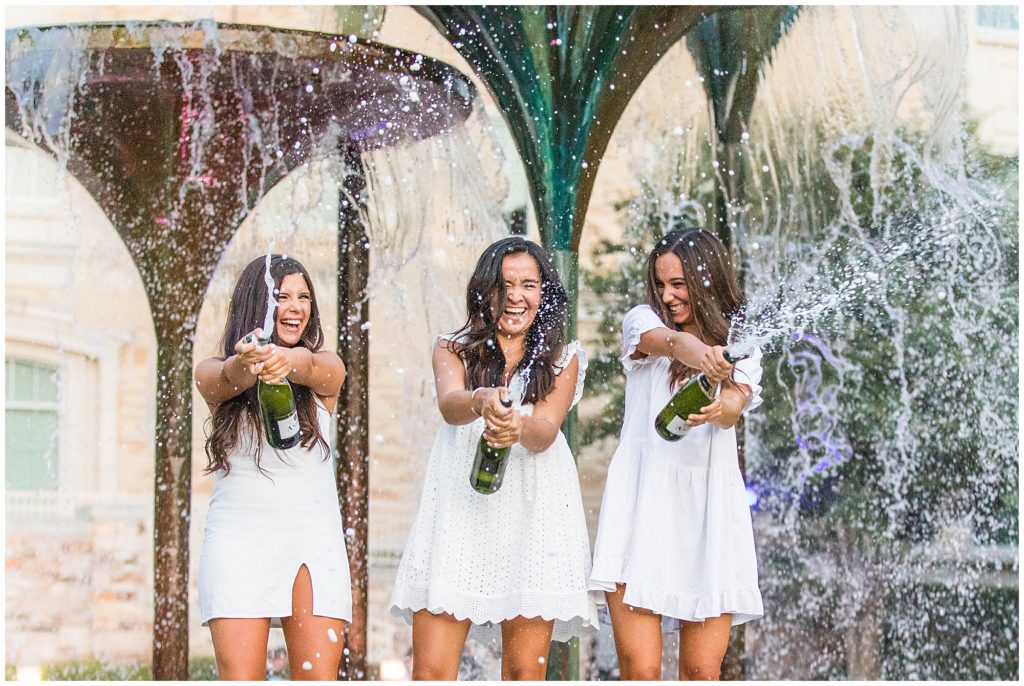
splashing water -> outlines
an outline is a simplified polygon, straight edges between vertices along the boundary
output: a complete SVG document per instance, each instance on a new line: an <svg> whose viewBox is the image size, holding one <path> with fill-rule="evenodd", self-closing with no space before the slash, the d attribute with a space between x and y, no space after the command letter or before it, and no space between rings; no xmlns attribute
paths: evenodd
<svg viewBox="0 0 1024 686"><path fill-rule="evenodd" d="M1016 161L1002 162L984 152L964 122L965 14L953 7L930 14L912 8L804 8L765 68L742 140L714 145L699 102L657 109L634 126L652 135L625 143L640 177L640 196L625 210L631 225L671 228L707 223L716 186L726 194L726 215L747 304L729 339L732 352L764 349L763 405L746 421L746 461L766 616L746 629L747 678L1011 678L1017 674L1017 236ZM698 82L684 58L681 70L653 74L649 98L679 98L679 83Z"/></svg>
<svg viewBox="0 0 1024 686"><path fill-rule="evenodd" d="M265 261L265 266L264 279L267 290L267 309L262 330L265 338L270 338L274 330L274 315L277 305L277 301L275 295L275 283L271 273L271 262L274 245L273 239L268 246Z"/></svg>

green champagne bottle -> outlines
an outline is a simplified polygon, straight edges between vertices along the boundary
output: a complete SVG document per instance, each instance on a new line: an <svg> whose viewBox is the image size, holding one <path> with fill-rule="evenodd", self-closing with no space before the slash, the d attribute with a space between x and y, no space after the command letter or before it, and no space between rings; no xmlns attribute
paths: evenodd
<svg viewBox="0 0 1024 686"><path fill-rule="evenodd" d="M493 494L501 487L503 477L511 447L499 448L494 448L489 445L483 435L480 436L470 476L470 485L478 492L482 494ZM505 397L500 400L504 407L508 408L512 407L512 399Z"/></svg>
<svg viewBox="0 0 1024 686"><path fill-rule="evenodd" d="M302 436L292 387L287 379L275 384L267 383L260 379L258 383L257 394L267 440L274 449L288 449L298 444ZM257 346L262 346L270 343L270 338L256 339Z"/></svg>
<svg viewBox="0 0 1024 686"><path fill-rule="evenodd" d="M696 414L714 399L716 388L702 372L687 381L673 396L656 417L655 428L659 435L667 441L677 441L684 437L691 428L686 421L689 414ZM734 363L749 356L731 356L727 351L722 354L728 362Z"/></svg>

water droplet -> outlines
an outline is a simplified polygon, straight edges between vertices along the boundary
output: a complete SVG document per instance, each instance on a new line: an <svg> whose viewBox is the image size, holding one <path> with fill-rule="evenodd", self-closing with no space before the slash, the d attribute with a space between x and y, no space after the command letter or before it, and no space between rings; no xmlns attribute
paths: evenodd
<svg viewBox="0 0 1024 686"><path fill-rule="evenodd" d="M302 664L302 669L307 671L312 670L313 664L309 661L304 661Z"/></svg>
<svg viewBox="0 0 1024 686"><path fill-rule="evenodd" d="M336 631L332 628L328 628L326 633L329 639L332 643L338 643L338 637Z"/></svg>

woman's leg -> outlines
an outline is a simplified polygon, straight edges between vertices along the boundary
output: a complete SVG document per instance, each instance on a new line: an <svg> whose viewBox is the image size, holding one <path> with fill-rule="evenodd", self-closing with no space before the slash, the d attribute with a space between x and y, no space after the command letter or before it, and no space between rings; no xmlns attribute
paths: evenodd
<svg viewBox="0 0 1024 686"><path fill-rule="evenodd" d="M417 680L440 680L453 681L457 679L461 654L470 628L470 623L468 619L460 621L450 614L433 614L426 610L421 610L413 614L413 656L412 679Z"/></svg>
<svg viewBox="0 0 1024 686"><path fill-rule="evenodd" d="M725 614L698 622L680 621L680 637L679 680L719 680L721 665L728 646L732 622L731 614Z"/></svg>
<svg viewBox="0 0 1024 686"><path fill-rule="evenodd" d="M502 636L502 680L529 680L544 681L550 645L554 622L540 617L527 618L521 616L501 622Z"/></svg>
<svg viewBox="0 0 1024 686"><path fill-rule="evenodd" d="M209 620L210 629L214 648L219 680L264 680L266 675L267 649L270 625L270 618L218 618Z"/></svg>
<svg viewBox="0 0 1024 686"><path fill-rule="evenodd" d="M606 593L622 680L660 680L662 659L661 615L646 609L628 605L624 603L625 584L617 584L616 591Z"/></svg>
<svg viewBox="0 0 1024 686"><path fill-rule="evenodd" d="M281 619L287 648L291 680L336 680L344 644L344 621L340 619L313 615L313 592L311 578L307 565L302 564L293 582L292 597L292 616Z"/></svg>

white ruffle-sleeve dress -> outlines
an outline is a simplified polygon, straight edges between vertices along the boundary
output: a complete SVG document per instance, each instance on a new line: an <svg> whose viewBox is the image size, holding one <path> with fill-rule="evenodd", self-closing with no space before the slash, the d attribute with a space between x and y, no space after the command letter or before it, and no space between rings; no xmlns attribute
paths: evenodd
<svg viewBox="0 0 1024 686"><path fill-rule="evenodd" d="M668 357L631 358L643 332L666 326L648 304L630 309L623 322L622 362L626 373L625 413L619 444L611 460L601 507L590 589L613 592L617 584L625 584L624 603L662 614L664 631L678 629L678 620L696 621L731 613L733 626L763 616L750 512L739 467L734 428L724 429L708 424L691 429L679 442L664 441L654 429L655 418L672 395ZM744 413L760 405L761 351L756 349L750 357L737 363L733 379L753 389Z"/></svg>
<svg viewBox="0 0 1024 686"><path fill-rule="evenodd" d="M207 516L198 577L201 623L218 618L271 618L273 626L280 626L280 618L292 616L292 589L295 578L303 563L308 567L313 589L313 615L352 621L351 581L332 459L315 444L309 449L299 446L275 452L262 433L261 474L254 459L254 450L244 434L229 458L230 472L216 471L216 480ZM327 439L331 430L331 414L316 400L320 433Z"/></svg>
<svg viewBox="0 0 1024 686"><path fill-rule="evenodd" d="M423 609L472 621L469 637L479 640L500 639L500 622L519 616L554 620L553 640L565 641L597 626L596 606L587 588L590 565L590 547L576 465L565 438L561 431L549 449L537 454L516 443L511 449L501 489L491 495L480 494L470 486L470 475L478 441L485 427L481 417L468 425L455 426L442 422L430 452L419 507L399 566L391 601L391 613L411 623L413 613ZM580 362L573 406L582 395L587 359L577 340L567 346L555 371L566 366L574 354ZM522 403L524 380L518 372L509 385L514 408L529 416L534 406Z"/></svg>

